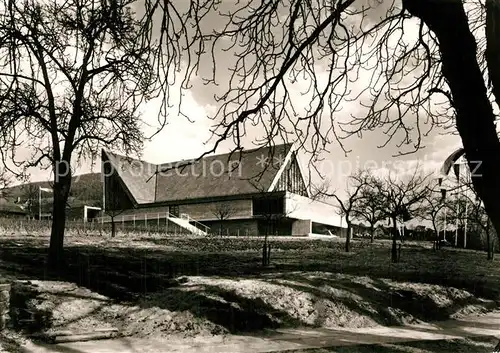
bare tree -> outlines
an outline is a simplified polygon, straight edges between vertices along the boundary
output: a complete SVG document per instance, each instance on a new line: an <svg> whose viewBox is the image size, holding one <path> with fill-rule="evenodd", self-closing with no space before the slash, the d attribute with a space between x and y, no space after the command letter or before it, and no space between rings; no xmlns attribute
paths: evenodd
<svg viewBox="0 0 500 353"><path fill-rule="evenodd" d="M439 229L439 225L442 220L443 211L447 212L446 211L449 205L439 185L435 185L430 187L427 193L424 198L424 204L422 208L421 217L423 219L431 221L435 235L435 249L439 249L440 245Z"/></svg>
<svg viewBox="0 0 500 353"><path fill-rule="evenodd" d="M472 203L467 217L469 221L477 226L486 236L486 244L487 260L493 260L496 246L497 234L495 230L492 225L492 223L486 212L483 203L480 201L476 201L478 202Z"/></svg>
<svg viewBox="0 0 500 353"><path fill-rule="evenodd" d="M456 179L454 184L446 191L447 196L447 209L448 219L456 224L458 228L466 229L468 223L474 227L485 235L486 245L487 259L492 261L495 251L495 243L497 239L497 233L490 217L486 210L485 205L473 184L473 173L469 170L462 170L459 163L458 168L454 170ZM464 242L467 240L464 237Z"/></svg>
<svg viewBox="0 0 500 353"><path fill-rule="evenodd" d="M345 246L345 251L350 252L350 247L352 223L353 217L355 217L359 208L357 205L363 196L363 191L368 186L373 184L374 179L370 172L366 170L360 170L350 176L347 182L348 186L346 191L346 196L343 198L339 197L337 192L333 191L333 192L328 191L329 186L325 183L316 189L315 194L313 198L324 197L334 197L339 206L339 215L343 216L346 220L347 230Z"/></svg>
<svg viewBox="0 0 500 353"><path fill-rule="evenodd" d="M448 206L448 216L449 220L461 228L465 229L466 223L474 228L485 234L487 258L489 260L493 260L495 249L495 243L497 239L497 233L494 228L490 218L486 211L484 204L472 187L469 178L459 178L462 182L462 189L465 188L465 191L456 190L456 195L447 202Z"/></svg>
<svg viewBox="0 0 500 353"><path fill-rule="evenodd" d="M378 190L380 189L380 182L381 181L374 177L370 179L370 183L364 186L361 190L360 198L354 204L354 209L352 210L354 217L360 220L368 222L370 230L370 240L372 244L374 241L376 224L382 221L386 218L385 211L385 200L383 196L379 194Z"/></svg>
<svg viewBox="0 0 500 353"><path fill-rule="evenodd" d="M39 185L29 182L22 185L21 189L22 193L21 199L24 203L24 206L28 213L31 218L39 207L39 198L38 200L39 192Z"/></svg>
<svg viewBox="0 0 500 353"><path fill-rule="evenodd" d="M214 205L214 206L212 210L213 215L220 221L220 228L219 226L220 236L224 235L223 234L223 223L235 213L235 209L234 208L230 202L219 202Z"/></svg>
<svg viewBox="0 0 500 353"><path fill-rule="evenodd" d="M0 169L0 196L6 197L7 196L8 196L9 191L7 190L11 184L12 183L11 179L6 171L2 169Z"/></svg>
<svg viewBox="0 0 500 353"><path fill-rule="evenodd" d="M53 216L48 265L58 266L63 260L64 231L66 218L65 210L71 186L73 165L84 159L94 160L102 147L119 149L128 154L138 152L144 139L138 115L141 103L166 92L168 88L161 52L151 37L151 18L134 13L135 0L75 0L63 1L51 0L40 2L33 0L14 1L1 0L0 11L0 149L4 164L17 173L21 173L34 166L53 169ZM15 152L21 143L33 153L29 158L18 159Z"/></svg>
<svg viewBox="0 0 500 353"><path fill-rule="evenodd" d="M383 127L388 137L383 146L396 138L402 153L408 153L421 147L422 138L435 126L457 130L461 138L470 168L475 171L473 181L497 230L500 230L500 184L496 182L500 169L500 145L495 126L496 117L492 104L500 102L500 25L500 11L497 1L426 0L376 1L355 0L321 1L288 0L239 2L226 7L219 1L198 3L190 6L182 19L193 20L192 41L200 44L192 52L195 59L192 66L197 75L200 61L205 68L210 59L213 63L203 78L203 83L210 85L216 90L220 106L213 117L217 124L213 131L216 140L212 152L226 139L234 139L237 149L241 148L241 138L250 124L265 126L265 145L274 140L298 140L303 149L314 154L311 162L336 139L342 147L345 138ZM358 111L347 121L338 119L345 102L360 102L365 111ZM309 105L296 101L293 92L297 82L305 83ZM234 54L230 67L216 65L220 51ZM365 82L364 78L370 81L357 90L351 82ZM207 12L216 25L209 28ZM190 16L194 12L201 13L198 17ZM167 8L163 12L168 15L171 9Z"/></svg>
<svg viewBox="0 0 500 353"><path fill-rule="evenodd" d="M276 227L279 228L283 220L297 210L297 206L291 202L287 202L292 200L290 193L286 191L282 191L277 193L269 193L258 181L249 179L248 181L255 189L258 194L257 195L254 200L258 200L258 205L256 210L254 207L254 213L258 217L264 221L265 226L263 247L262 250L262 266L270 266L271 245L269 242L269 236L276 232Z"/></svg>
<svg viewBox="0 0 500 353"><path fill-rule="evenodd" d="M392 243L391 258L392 262L398 262L397 239L402 239L398 229L398 222L404 222L411 219L416 215L421 214L424 202L429 192L428 185L428 175L423 176L417 166L414 172L410 175L406 177L395 175L395 173L389 173L380 184L379 192L385 200L385 214L392 222Z"/></svg>
<svg viewBox="0 0 500 353"><path fill-rule="evenodd" d="M126 209L121 208L121 204L118 198L114 197L110 198L112 199L107 199L106 202L104 213L110 217L111 223L111 237L115 238L116 234L116 217L117 217L122 214L125 210Z"/></svg>

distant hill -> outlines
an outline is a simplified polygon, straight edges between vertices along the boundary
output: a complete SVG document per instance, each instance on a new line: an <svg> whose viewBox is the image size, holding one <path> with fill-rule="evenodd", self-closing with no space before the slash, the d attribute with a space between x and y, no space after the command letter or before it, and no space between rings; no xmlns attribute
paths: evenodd
<svg viewBox="0 0 500 353"><path fill-rule="evenodd" d="M71 203L93 205L100 204L102 201L102 190L101 173L88 173L79 175L73 177L70 194ZM7 188L4 190L5 198L12 200L17 200L19 197L22 203L23 202L29 199L38 199L38 187L51 188L53 183L46 181L44 182L34 182L22 184ZM43 193L41 197L48 198L51 196Z"/></svg>

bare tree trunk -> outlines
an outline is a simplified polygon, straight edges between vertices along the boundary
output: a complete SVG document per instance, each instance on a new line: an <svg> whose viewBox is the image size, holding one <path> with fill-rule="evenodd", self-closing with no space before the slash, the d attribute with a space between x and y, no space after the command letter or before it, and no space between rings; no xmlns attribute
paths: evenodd
<svg viewBox="0 0 500 353"><path fill-rule="evenodd" d="M399 235L399 233L397 227L396 219L394 217L393 219L392 243L391 254L391 260L393 263L397 263L398 262L397 243L397 239Z"/></svg>
<svg viewBox="0 0 500 353"><path fill-rule="evenodd" d="M442 70L452 94L453 102L456 112L456 121L457 129L461 137L467 160L471 171L474 188L483 201L487 212L496 230L500 233L500 184L496 181L500 170L500 142L496 133L495 120L491 103L488 98L486 86L476 56L476 41L470 30L467 16L464 9L462 0L403 0L403 5L406 10L423 21L435 34L438 38L442 62ZM493 58L497 54L489 52Z"/></svg>
<svg viewBox="0 0 500 353"><path fill-rule="evenodd" d="M486 59L493 93L497 102L500 102L500 3L496 0L486 0L486 45Z"/></svg>
<svg viewBox="0 0 500 353"><path fill-rule="evenodd" d="M262 252L262 265L265 266L269 265L269 254L270 256L268 249L268 238L269 230L266 233L264 240L264 242ZM270 228L266 228L268 229Z"/></svg>
<svg viewBox="0 0 500 353"><path fill-rule="evenodd" d="M375 234L375 230L374 225L371 225L370 228L370 242L373 243L374 241Z"/></svg>
<svg viewBox="0 0 500 353"><path fill-rule="evenodd" d="M50 268L58 270L63 268L64 262L64 236L66 220L66 205L68 200L71 183L71 176L57 176L56 174L53 190L53 198L52 225L48 258L48 264Z"/></svg>
<svg viewBox="0 0 500 353"><path fill-rule="evenodd" d="M115 216L111 216L111 237L114 238L116 234L116 227L115 220Z"/></svg>
<svg viewBox="0 0 500 353"><path fill-rule="evenodd" d="M348 220L347 223L347 232L345 246L345 252L349 252L350 250L351 226L351 224Z"/></svg>
<svg viewBox="0 0 500 353"><path fill-rule="evenodd" d="M435 234L435 249L438 250L440 249L440 242L439 229L438 231L437 226L434 220L432 222Z"/></svg>

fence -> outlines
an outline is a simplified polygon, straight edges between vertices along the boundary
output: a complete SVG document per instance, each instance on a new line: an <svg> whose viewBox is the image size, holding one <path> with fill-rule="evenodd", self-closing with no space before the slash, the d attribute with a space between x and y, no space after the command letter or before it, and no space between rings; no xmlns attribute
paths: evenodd
<svg viewBox="0 0 500 353"><path fill-rule="evenodd" d="M116 217L115 220L115 231L117 236L166 235L190 235L192 232L173 222L161 222L163 220L153 219L130 221ZM52 220L47 220L0 218L0 236L45 236L51 233ZM111 236L112 222L104 222L96 220L85 222L82 220L67 220L65 233L69 236Z"/></svg>
<svg viewBox="0 0 500 353"><path fill-rule="evenodd" d="M195 227L200 230L208 234L210 232L210 228L203 224L191 218L186 214L181 214L179 218L168 212L161 212L157 213L145 213L123 214L112 217L108 215L95 219L99 223L111 223L113 218L116 225L121 223L122 227L131 226L134 228L138 225L139 227L143 226L147 229L152 228L156 228L159 232L162 228L167 233L175 232L179 228L191 228Z"/></svg>

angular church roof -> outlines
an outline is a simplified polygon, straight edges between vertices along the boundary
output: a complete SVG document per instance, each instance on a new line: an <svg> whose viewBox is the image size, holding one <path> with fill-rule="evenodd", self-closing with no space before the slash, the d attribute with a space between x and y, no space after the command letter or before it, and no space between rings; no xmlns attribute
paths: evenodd
<svg viewBox="0 0 500 353"><path fill-rule="evenodd" d="M208 156L198 160L185 160L161 164L154 164L104 151L102 157L104 161L108 160L117 172L125 187L137 205L182 200L237 195L271 191L292 155L293 151L293 144L282 144L270 147L260 148L238 152Z"/></svg>

